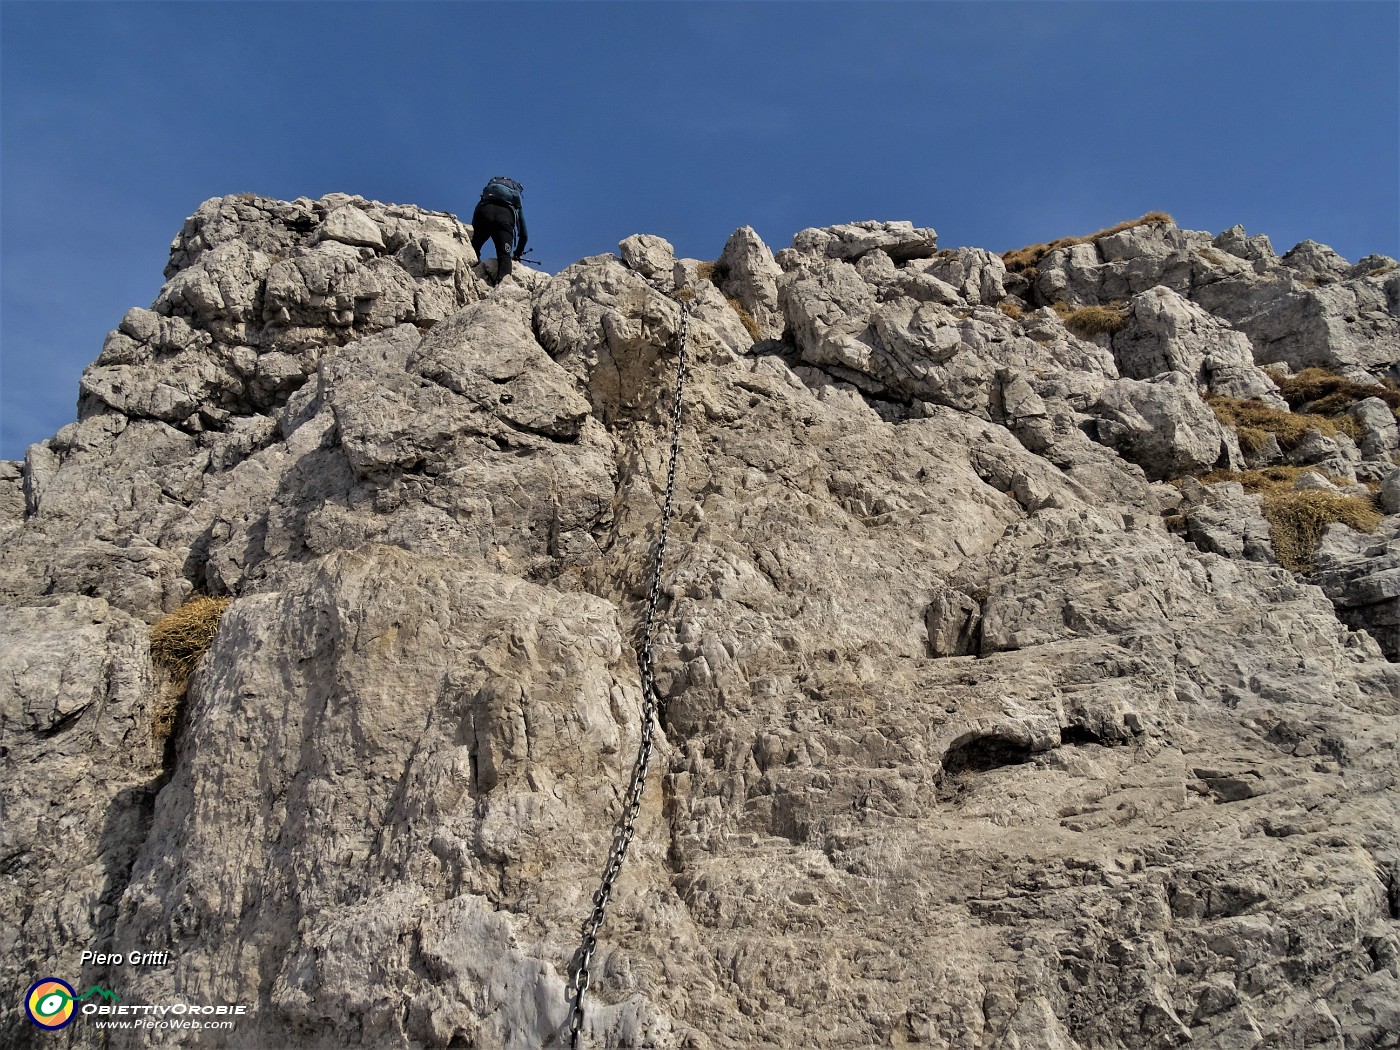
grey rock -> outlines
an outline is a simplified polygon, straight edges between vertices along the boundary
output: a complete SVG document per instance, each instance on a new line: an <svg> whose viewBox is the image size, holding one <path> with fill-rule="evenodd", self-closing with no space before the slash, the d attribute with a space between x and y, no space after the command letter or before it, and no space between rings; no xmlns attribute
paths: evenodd
<svg viewBox="0 0 1400 1050"><path fill-rule="evenodd" d="M1330 247L1310 240L1305 240L1286 253L1280 260L1282 265L1294 271L1303 277L1329 283L1347 274L1350 268L1349 264Z"/></svg>
<svg viewBox="0 0 1400 1050"><path fill-rule="evenodd" d="M1396 417L1388 404L1380 398L1370 397L1357 402L1347 410L1360 425L1362 433L1360 448L1363 455L1368 458L1384 457L1400 447L1400 432L1397 428Z"/></svg>
<svg viewBox="0 0 1400 1050"><path fill-rule="evenodd" d="M1070 334L1051 310L1018 322L992 307L953 310L945 302L962 303L956 288L912 265L900 271L883 253L874 253L853 265L838 259L809 259L782 275L778 282L779 298L787 319L787 327L803 359L874 395L937 403L990 418L997 373L1004 368L1043 372L1068 371L1104 378L1117 377L1110 352Z"/></svg>
<svg viewBox="0 0 1400 1050"><path fill-rule="evenodd" d="M1254 347L1256 361L1262 364L1284 363L1293 368L1320 367L1343 372L1358 369L1385 370L1392 356L1388 349L1400 335L1400 312L1383 275L1319 282L1317 278L1299 278L1294 270L1280 268L1264 276L1238 281L1225 281L1197 290L1195 300L1245 333Z"/></svg>
<svg viewBox="0 0 1400 1050"><path fill-rule="evenodd" d="M1400 513L1400 470L1393 470L1385 475L1380 487L1379 498L1382 510L1388 515Z"/></svg>
<svg viewBox="0 0 1400 1050"><path fill-rule="evenodd" d="M806 229L795 235L791 251L799 255L818 256L852 262L873 251L881 251L896 263L933 256L937 249L937 236L934 230L927 228L916 228L908 221L886 222L862 221L818 229Z"/></svg>
<svg viewBox="0 0 1400 1050"><path fill-rule="evenodd" d="M1264 436L1257 445L1242 446L1241 455L1247 469L1260 469L1281 463L1284 457L1283 451L1276 435L1270 432L1264 432Z"/></svg>
<svg viewBox="0 0 1400 1050"><path fill-rule="evenodd" d="M24 479L24 464L20 461L0 461L0 531L5 531L22 525L25 515L26 505Z"/></svg>
<svg viewBox="0 0 1400 1050"><path fill-rule="evenodd" d="M1289 464L1304 466L1314 465L1320 467L1342 465L1342 473L1332 472L1337 476L1355 477L1355 465L1361 461L1363 455L1354 442L1347 434L1326 435L1315 429L1309 428L1299 442L1284 454Z"/></svg>
<svg viewBox="0 0 1400 1050"><path fill-rule="evenodd" d="M1340 491L1325 475L1316 471L1310 470L1304 472L1297 477L1294 484L1295 491L1321 491L1336 494Z"/></svg>
<svg viewBox="0 0 1400 1050"><path fill-rule="evenodd" d="M663 238L647 234L638 234L629 237L620 242L619 247L624 264L646 278L651 279L663 275L670 278L675 264L674 247Z"/></svg>
<svg viewBox="0 0 1400 1050"><path fill-rule="evenodd" d="M1113 335L1112 345L1120 373L1127 378L1149 379L1168 371L1177 371L1217 394L1240 399L1255 399L1278 408L1288 409L1274 382L1255 365L1249 339L1172 290L1159 286L1134 296L1130 303L1128 321L1124 328Z"/></svg>
<svg viewBox="0 0 1400 1050"><path fill-rule="evenodd" d="M429 227L420 232L415 230L405 235L403 245L395 252L394 260L413 278L437 277L441 278L456 277L479 261L462 229L443 231Z"/></svg>
<svg viewBox="0 0 1400 1050"><path fill-rule="evenodd" d="M1184 510L1187 536L1200 550L1229 557L1271 564L1275 561L1269 523L1263 516L1259 496L1245 494L1242 484L1222 483L1208 486L1197 486L1199 491Z"/></svg>
<svg viewBox="0 0 1400 1050"><path fill-rule="evenodd" d="M317 230L320 239L335 241L354 246L363 246L383 250L385 246L380 229L363 211L351 204L346 204L331 210Z"/></svg>
<svg viewBox="0 0 1400 1050"><path fill-rule="evenodd" d="M593 962L587 1046L1100 1046L1383 1045L1400 1021L1395 752L1400 676L1375 640L1397 640L1394 520L1376 537L1329 529L1310 583L1271 563L1257 497L1176 476L1235 455L1185 372L1125 379L1108 348L1075 337L1048 308L1011 318L995 307L997 264L970 251L914 259L933 239L904 226L868 224L799 233L773 281L788 336L753 342L726 297L762 299L762 265L739 285L715 287L685 258L647 277L610 255L485 289L452 217L336 195L312 202L228 197L201 207L175 241L172 276L194 269L160 309L127 315L96 371L85 417L0 470L0 692L5 930L0 962L11 988L45 972L117 989L126 1003L247 1001L254 1009L217 1046L561 1046L569 962L604 861L638 737L642 690L636 661L668 467L680 305L657 285L692 295L682 425L653 659L665 711L634 839ZM233 598L166 747L148 733L163 684L150 662L147 625L198 589ZM1113 239L1084 294L1186 268L1221 285L1265 281L1252 262L1170 230ZM384 248L314 238L333 212L349 207L375 224ZM169 950L166 968L77 967L81 951ZM73 1046L136 1047L149 1037L77 1022ZM183 421L146 416L162 381L195 403ZM205 358L243 387L172 382ZM1314 453L1380 470L1337 441ZM763 258L746 236L730 256Z"/></svg>
<svg viewBox="0 0 1400 1050"><path fill-rule="evenodd" d="M1051 251L1039 265L1034 290L1038 303L1062 302L1074 307L1123 301L1155 287L1164 287L1187 296L1195 284L1215 277L1216 266L1201 253L1210 246L1209 234L1183 230L1166 223L1139 226L1089 243L1083 243Z"/></svg>
<svg viewBox="0 0 1400 1050"><path fill-rule="evenodd" d="M726 296L735 298L754 319L763 335L771 340L782 337L785 321L778 294L777 282L782 272L768 247L751 227L745 226L734 231L727 240L716 264L715 271L720 289Z"/></svg>
<svg viewBox="0 0 1400 1050"><path fill-rule="evenodd" d="M713 337L735 354L748 353L754 348L755 341L739 312L710 277L701 277L700 260L678 260L673 270L675 286L683 294L687 289L692 296L690 300L691 316L704 325L709 337Z"/></svg>
<svg viewBox="0 0 1400 1050"><path fill-rule="evenodd" d="M962 248L941 252L929 259L911 264L904 272L923 275L942 286L952 288L957 298L970 305L994 305L1008 297L1005 286L1007 271L1000 257L984 249ZM913 298L921 298L906 290Z"/></svg>
<svg viewBox="0 0 1400 1050"><path fill-rule="evenodd" d="M1050 252L1039 264L1032 292L1036 304L1063 303L1073 307L1120 302L1159 286L1179 293L1248 337L1257 364L1367 371L1379 376L1389 367L1400 332L1400 273L1378 260L1365 267L1352 267L1327 247L1306 241L1280 260L1264 236L1246 237L1242 228L1235 227L1217 236L1156 223Z"/></svg>
<svg viewBox="0 0 1400 1050"><path fill-rule="evenodd" d="M1239 258L1253 262L1269 263L1275 260L1276 256L1269 238L1262 234L1248 236L1243 225L1236 225L1214 237L1212 245Z"/></svg>
<svg viewBox="0 0 1400 1050"><path fill-rule="evenodd" d="M546 354L535 339L527 317L496 303L480 303L459 312L447 323L436 328L407 362L410 369L475 403L482 410L523 431L557 439L577 439L591 409L588 401L580 395L572 377Z"/></svg>
<svg viewBox="0 0 1400 1050"><path fill-rule="evenodd" d="M1400 594L1400 544L1396 540L1394 519L1388 519L1386 527L1379 536L1369 536L1337 523L1330 527L1314 558L1315 572L1309 579L1321 587L1334 604L1340 619L1352 627L1374 637L1391 660L1400 659Z"/></svg>
<svg viewBox="0 0 1400 1050"><path fill-rule="evenodd" d="M127 875L150 826L162 770L161 748L152 735L153 712L160 695L151 670L146 625L96 598L66 594L0 606L0 761L5 771L3 845L6 873L0 884L0 904L7 918L0 972L8 984L23 989L51 971L62 970L75 988L85 973L79 972L80 942L96 928L109 929L119 909ZM26 1019L15 1015L11 1035Z"/></svg>
<svg viewBox="0 0 1400 1050"><path fill-rule="evenodd" d="M1197 393L1194 383L1180 372L1167 372L1151 380L1122 379L1106 385L1093 409L1098 421L1097 438L1143 468L1151 480L1159 480L1208 469L1220 462L1224 440L1221 425Z"/></svg>

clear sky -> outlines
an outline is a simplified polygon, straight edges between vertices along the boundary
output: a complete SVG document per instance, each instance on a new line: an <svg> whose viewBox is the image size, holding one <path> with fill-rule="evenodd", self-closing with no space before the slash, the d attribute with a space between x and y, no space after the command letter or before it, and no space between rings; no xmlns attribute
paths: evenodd
<svg viewBox="0 0 1400 1050"><path fill-rule="evenodd" d="M523 182L532 249L551 272L639 231L664 235L687 257L715 258L732 229L751 224L776 251L799 229L861 219L904 219L939 230L940 244L1005 250L1163 210L1185 227L1217 232L1239 222L1283 250L1309 237L1353 260L1377 252L1400 257L1400 3L1378 2L674 2L27 2L0 0L0 458L12 458L74 418L78 377L127 308L154 300L172 236L204 199L240 191L286 199L338 191L469 216L483 182L498 173Z"/></svg>

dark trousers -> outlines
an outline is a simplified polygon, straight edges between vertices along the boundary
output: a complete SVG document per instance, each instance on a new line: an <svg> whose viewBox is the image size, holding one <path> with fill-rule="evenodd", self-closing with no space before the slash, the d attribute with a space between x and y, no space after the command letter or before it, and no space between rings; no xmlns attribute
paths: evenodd
<svg viewBox="0 0 1400 1050"><path fill-rule="evenodd" d="M496 250L498 282L512 272L511 254L515 237L515 213L509 206L483 202L478 204L474 211L472 221L473 230L472 245L479 258L482 249L488 239L492 241Z"/></svg>

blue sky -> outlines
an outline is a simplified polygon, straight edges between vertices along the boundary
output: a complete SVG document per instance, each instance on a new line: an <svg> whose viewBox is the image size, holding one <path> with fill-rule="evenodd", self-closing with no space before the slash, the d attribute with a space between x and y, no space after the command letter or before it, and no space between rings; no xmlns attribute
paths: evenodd
<svg viewBox="0 0 1400 1050"><path fill-rule="evenodd" d="M860 219L905 219L938 229L942 246L974 245L1000 251L1165 209L1183 226L1217 232L1238 222L1285 250L1306 237L1329 244L1353 261L1374 251L1400 257L1400 3L1374 2L599 3L0 2L0 458L14 458L74 418L78 377L127 308L154 300L172 236L205 198L243 191L287 199L338 191L468 215L485 178L503 172L523 181L532 248L551 272L639 231L667 236L682 255L713 259L734 227L749 223L777 250L799 229Z"/></svg>

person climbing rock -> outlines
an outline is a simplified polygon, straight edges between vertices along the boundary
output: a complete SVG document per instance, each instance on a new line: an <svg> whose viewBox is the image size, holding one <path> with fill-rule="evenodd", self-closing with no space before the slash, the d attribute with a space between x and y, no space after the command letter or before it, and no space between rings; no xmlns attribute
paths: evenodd
<svg viewBox="0 0 1400 1050"><path fill-rule="evenodd" d="M513 260L519 260L524 252L528 237L521 198L523 187L511 178L494 177L487 183L475 208L472 219L472 246L479 258L482 249L489 238L494 244L497 258L496 279L497 284L511 273Z"/></svg>

